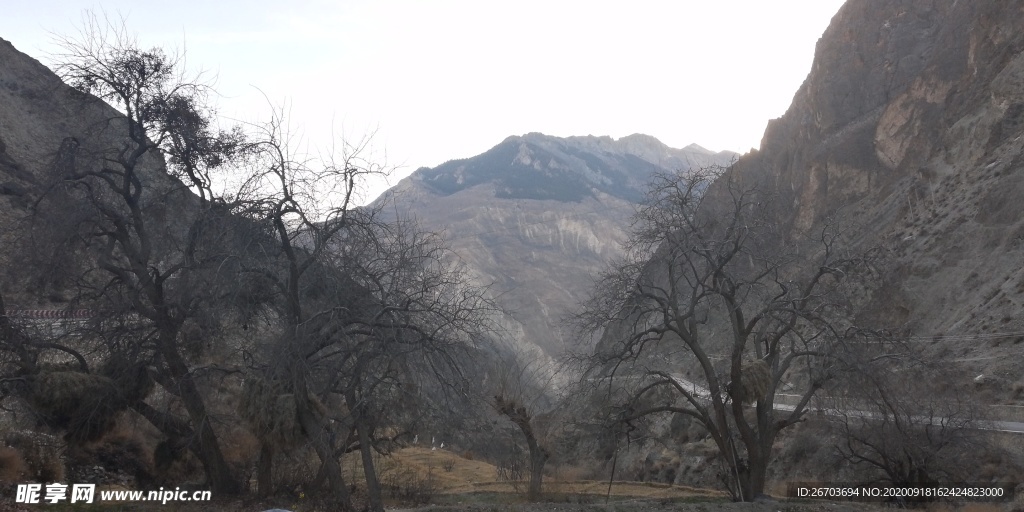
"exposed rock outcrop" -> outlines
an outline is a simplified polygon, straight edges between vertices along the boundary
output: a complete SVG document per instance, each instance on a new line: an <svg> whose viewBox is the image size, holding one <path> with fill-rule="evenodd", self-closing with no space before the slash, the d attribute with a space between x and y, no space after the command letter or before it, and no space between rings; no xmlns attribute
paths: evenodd
<svg viewBox="0 0 1024 512"><path fill-rule="evenodd" d="M1019 315L1024 303L1024 167L1024 46L1024 4L1017 2L975 2L919 0L851 0L840 10L817 45L813 68L784 117L769 122L760 149L741 158L733 171L778 199L776 215L791 238L817 230L828 216L838 214L858 227L850 233L860 248L881 247L889 254L887 282L863 308L862 317L904 327L930 341L938 354L966 367L956 371L995 374L1007 381L1019 380L1024 349L1024 322Z"/></svg>
<svg viewBox="0 0 1024 512"><path fill-rule="evenodd" d="M26 268L26 261L60 268L62 259L72 256L61 251L33 249L31 235L44 238L56 234L36 232L27 223L29 206L74 169L94 168L107 150L122 147L124 138L123 116L110 106L94 97L69 87L47 67L16 49L11 43L0 38L0 131L0 224L5 228L0 230L0 292L4 292L9 306L30 307L49 304L51 299L61 300L69 284L57 282L59 272L33 276ZM173 185L173 179L166 175L162 156L148 155L143 158L142 172L147 176ZM65 204L69 216L75 213L75 205ZM178 195L187 199L187 190Z"/></svg>

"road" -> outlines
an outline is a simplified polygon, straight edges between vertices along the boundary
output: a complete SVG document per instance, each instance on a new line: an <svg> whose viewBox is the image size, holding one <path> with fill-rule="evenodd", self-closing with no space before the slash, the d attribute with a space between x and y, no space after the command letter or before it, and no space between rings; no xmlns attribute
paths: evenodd
<svg viewBox="0 0 1024 512"><path fill-rule="evenodd" d="M1024 434L1024 422L1008 420L989 420L981 422L972 428L989 431L1016 434ZM853 410L843 410L836 408L809 407L808 411L826 415L844 415L858 417L873 417L878 416L875 412ZM688 390L697 397L706 400L710 399L710 390L696 383L679 376L672 377L681 387ZM795 405L785 403L785 398L790 397L799 399L800 395L777 393L776 399L773 403L773 409L783 411L791 411L795 410ZM947 419L941 417L931 420L940 424ZM616 378L647 378L643 376L622 376Z"/></svg>

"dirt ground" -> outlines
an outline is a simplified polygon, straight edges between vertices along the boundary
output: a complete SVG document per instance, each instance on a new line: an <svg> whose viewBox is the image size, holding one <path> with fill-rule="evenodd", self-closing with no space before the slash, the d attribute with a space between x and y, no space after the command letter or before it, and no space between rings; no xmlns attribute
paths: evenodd
<svg viewBox="0 0 1024 512"><path fill-rule="evenodd" d="M756 503L732 503L721 490L646 482L615 482L609 492L608 481L580 480L566 474L561 478L545 478L543 503L527 503L524 484L496 480L494 465L450 452L410 446L375 462L380 477L385 486L385 505L389 512L670 512L840 512L893 510L876 503L853 502L801 501L778 498ZM252 512L279 509L295 512L335 511L333 504L297 494L261 500L251 497L217 499L203 503L110 503L81 506L61 505L26 505L14 503L14 496L0 491L0 512L68 511L72 510L152 512L203 511ZM1002 512L1024 511L1024 497L1019 496L1014 503L978 503L955 507L936 505L922 509L927 511ZM358 475L363 471L357 457L344 460L347 475ZM357 479L354 499L357 510L364 505L365 495ZM409 505L416 502L430 504L419 506Z"/></svg>
<svg viewBox="0 0 1024 512"><path fill-rule="evenodd" d="M725 499L696 494L687 498L678 497L661 499L614 496L606 503L604 495L570 494L550 494L545 496L546 501L538 503L527 503L522 495L499 492L478 492L463 494L449 494L436 496L434 504L414 507L398 505L386 506L389 512L730 512L845 512L894 510L875 503L780 500L768 500L756 503L733 503ZM175 512L196 511L253 512L278 509L294 512L312 512L335 510L330 504L304 500L274 498L266 500L246 499L217 500L201 504L169 503L165 505L138 503L116 504L98 504L82 506L60 505L24 505L13 503L13 496L3 496L0 502L0 512L71 511ZM1019 501L1015 503L985 504L980 503L954 506L936 504L919 510L939 512L1024 512L1024 507Z"/></svg>

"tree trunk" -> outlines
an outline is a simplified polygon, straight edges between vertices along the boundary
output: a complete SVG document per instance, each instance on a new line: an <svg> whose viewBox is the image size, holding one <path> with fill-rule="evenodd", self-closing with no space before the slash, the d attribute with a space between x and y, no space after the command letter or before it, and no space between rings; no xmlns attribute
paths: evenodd
<svg viewBox="0 0 1024 512"><path fill-rule="evenodd" d="M23 370L34 371L35 365L34 360L26 348L22 340L16 340L19 334L8 316L2 293L0 293L0 341L9 345L19 357Z"/></svg>
<svg viewBox="0 0 1024 512"><path fill-rule="evenodd" d="M764 494L764 486L766 478L766 466L759 461L755 462L751 461L747 467L741 469L739 473L740 480L738 483L742 493L738 498L742 501L747 502L752 502Z"/></svg>
<svg viewBox="0 0 1024 512"><path fill-rule="evenodd" d="M530 454L530 481L528 489L528 499L531 501L537 501L541 498L543 470L545 464L548 456L545 450L539 445L534 436L531 435L527 437Z"/></svg>
<svg viewBox="0 0 1024 512"><path fill-rule="evenodd" d="M382 499L382 493L380 484L376 474L372 454L372 440L365 420L361 417L356 419L362 460L367 487L369 503L369 510L376 512L383 512L384 510Z"/></svg>
<svg viewBox="0 0 1024 512"><path fill-rule="evenodd" d="M210 423L203 398L197 387L187 366L178 353L175 342L177 333L176 329L161 330L159 344L161 353L169 370L171 378L178 388L179 395L198 436L199 457L211 487L211 491L217 494L238 494L241 489L240 482L234 478L219 446L218 441Z"/></svg>
<svg viewBox="0 0 1024 512"><path fill-rule="evenodd" d="M733 461L729 461L733 475L736 479L736 492L734 496L735 501L752 502L763 495L767 473L768 458L764 455L768 451L756 449L748 449L747 458L741 458L738 453L733 452Z"/></svg>
<svg viewBox="0 0 1024 512"><path fill-rule="evenodd" d="M2 292L0 292L0 341L7 342L13 342L13 328L6 312L6 308Z"/></svg>
<svg viewBox="0 0 1024 512"><path fill-rule="evenodd" d="M537 501L541 498L542 487L543 469L549 454L539 443L534 433L528 418L519 414L516 423L520 428L524 435L527 441L530 457L530 481L528 489L528 500L533 501Z"/></svg>
<svg viewBox="0 0 1024 512"><path fill-rule="evenodd" d="M339 510L351 510L352 506L349 492L343 480L341 466L328 441L325 437L325 429L321 418L312 411L309 406L309 394L304 375L301 369L297 369L299 373L292 373L295 380L295 400L298 419L302 428L313 446L322 465L322 470L328 483L329 490L338 504Z"/></svg>
<svg viewBox="0 0 1024 512"><path fill-rule="evenodd" d="M352 510L349 492L343 480L341 467L337 459L333 456L333 452L327 444L323 437L319 422L310 417L311 413L307 410L306 414L299 413L301 423L304 429L314 431L310 436L310 440L323 466L324 473L330 490L342 510Z"/></svg>
<svg viewBox="0 0 1024 512"><path fill-rule="evenodd" d="M274 449L268 442L261 442L260 458L258 463L257 478L258 493L260 497L268 497L272 492L272 468Z"/></svg>
<svg viewBox="0 0 1024 512"><path fill-rule="evenodd" d="M532 415L516 400L509 400L498 394L495 398L494 406L499 412L509 418L514 424L518 426L526 439L530 455L530 483L528 489L528 499L535 502L541 498L543 469L549 454L539 443L532 427Z"/></svg>

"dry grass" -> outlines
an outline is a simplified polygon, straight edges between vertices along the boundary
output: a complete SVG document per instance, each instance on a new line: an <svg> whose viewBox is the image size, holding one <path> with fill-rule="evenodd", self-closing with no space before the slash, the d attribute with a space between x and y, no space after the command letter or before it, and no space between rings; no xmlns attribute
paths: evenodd
<svg viewBox="0 0 1024 512"><path fill-rule="evenodd" d="M29 472L29 469L18 451L9 447L0 447L0 482L7 482L11 483L24 481Z"/></svg>
<svg viewBox="0 0 1024 512"><path fill-rule="evenodd" d="M38 482L56 482L65 480L65 466L62 454L65 447L63 442L57 437L37 432L27 431L11 431L4 434L2 442L15 451L21 458L28 470L25 478Z"/></svg>
<svg viewBox="0 0 1024 512"><path fill-rule="evenodd" d="M517 494L525 491L525 483L497 481L497 471L494 465L481 461L469 459L452 452L418 447L407 447L391 453L389 464L411 470L424 479L429 478L438 494L501 493ZM648 482L614 482L611 492L611 496L653 499L669 499L698 497L719 498L725 495L719 491ZM608 492L608 482L585 480L567 480L544 478L544 493L605 496ZM361 485L362 467L356 454L349 454L345 461L345 467ZM384 465L382 461L377 463L378 471ZM451 471L442 468L450 463Z"/></svg>
<svg viewBox="0 0 1024 512"><path fill-rule="evenodd" d="M467 459L449 451L417 447L409 447L393 452L390 457L395 465L411 470L422 477L429 476L438 491L444 493L472 492L474 486L494 482L497 474L494 466L485 462ZM356 461L353 467L357 467L357 474L361 476L362 472L361 464ZM450 465L451 472L442 468L446 465Z"/></svg>

